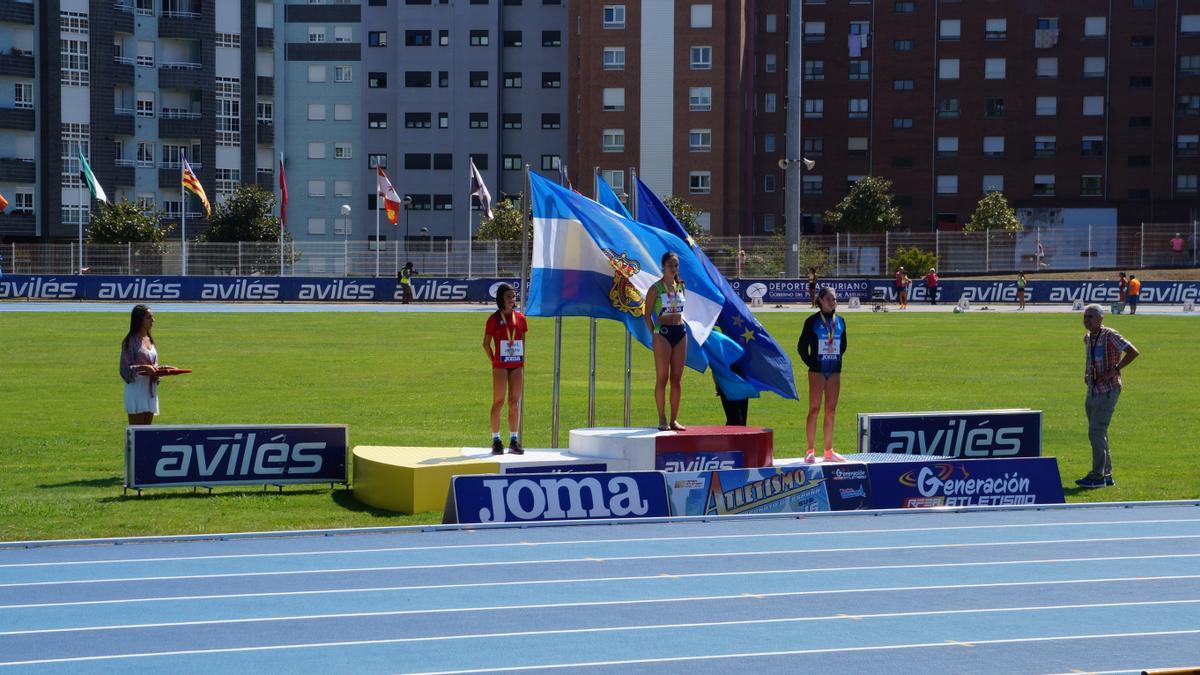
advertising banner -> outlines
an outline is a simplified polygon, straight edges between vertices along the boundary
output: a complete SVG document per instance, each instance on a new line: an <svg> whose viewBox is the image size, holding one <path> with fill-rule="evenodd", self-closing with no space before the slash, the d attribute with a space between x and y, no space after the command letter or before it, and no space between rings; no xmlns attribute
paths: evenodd
<svg viewBox="0 0 1200 675"><path fill-rule="evenodd" d="M793 513L827 511L831 510L829 497L826 492L826 480L821 465L794 465L794 466L695 472L666 473L673 516L702 516L759 513Z"/></svg>
<svg viewBox="0 0 1200 675"><path fill-rule="evenodd" d="M741 468L746 466L743 451L714 451L712 452L662 452L655 454L656 469L671 472L691 472Z"/></svg>
<svg viewBox="0 0 1200 675"><path fill-rule="evenodd" d="M1024 409L995 410L882 413L858 413L859 452L965 458L1036 457L1041 455L1042 412Z"/></svg>
<svg viewBox="0 0 1200 675"><path fill-rule="evenodd" d="M398 302L403 299L401 287L394 278L255 277L108 276L76 275L6 275L0 281L0 298L23 298L45 300L87 300L149 302L155 301L284 302ZM501 283L507 283L520 290L518 279L464 279L429 277L414 277L412 281L414 302L490 302L494 300L496 289Z"/></svg>
<svg viewBox="0 0 1200 675"><path fill-rule="evenodd" d="M504 475L488 474L456 476L452 479L451 492L457 523L487 523L601 519L626 519L648 517L666 517L671 514L663 472L640 472L584 473L545 473L522 475Z"/></svg>
<svg viewBox="0 0 1200 675"><path fill-rule="evenodd" d="M348 428L344 425L222 425L181 426L126 426L125 486L129 488L262 484L347 483Z"/></svg>
<svg viewBox="0 0 1200 675"><path fill-rule="evenodd" d="M574 473L587 473L604 472L609 469L606 463L584 463L547 464L537 464L533 465L521 464L501 464L501 473L508 475L521 474Z"/></svg>
<svg viewBox="0 0 1200 675"><path fill-rule="evenodd" d="M1116 279L1111 280L1053 280L1047 281L1029 280L1026 290L1026 302L1060 304L1073 304L1076 300L1104 305L1118 302L1120 297ZM1002 303L1017 304L1016 276L1012 280L980 281L965 281L943 280L939 282L938 301L952 304L964 297L973 304ZM1145 304L1182 304L1189 300L1200 303L1200 281L1143 281L1139 302ZM882 289L887 300L895 303L897 296L892 279L871 279L868 295L873 294L877 288ZM920 303L928 301L928 291L922 282L915 281L910 288L909 302Z"/></svg>
<svg viewBox="0 0 1200 675"><path fill-rule="evenodd" d="M962 460L873 463L867 465L875 509L953 506L987 506L1064 503L1064 496L1056 457L1012 459Z"/></svg>
<svg viewBox="0 0 1200 675"><path fill-rule="evenodd" d="M742 299L748 302L756 298L761 298L764 303L811 303L807 279L735 279L730 281L731 287L741 295ZM867 279L820 279L817 286L831 286L836 290L840 299L846 299L850 297L868 298L870 294L870 284Z"/></svg>
<svg viewBox="0 0 1200 675"><path fill-rule="evenodd" d="M835 465L823 464L819 465L822 469L830 507L834 511L860 510L876 508L873 501L867 465L860 463L844 463Z"/></svg>

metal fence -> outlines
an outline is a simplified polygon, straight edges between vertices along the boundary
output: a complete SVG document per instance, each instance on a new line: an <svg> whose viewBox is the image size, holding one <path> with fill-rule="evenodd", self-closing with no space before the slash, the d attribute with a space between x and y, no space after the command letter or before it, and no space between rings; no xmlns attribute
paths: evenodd
<svg viewBox="0 0 1200 675"><path fill-rule="evenodd" d="M1138 227L1095 226L1034 228L1018 233L993 231L814 235L801 238L801 266L819 266L827 276L852 277L890 275L894 266L888 262L902 249L914 247L938 256L939 273L946 275L1157 267L1197 267L1199 249L1196 224L1145 224ZM491 277L518 275L522 253L519 242L430 240L426 241L346 242L306 242L285 244L282 257L277 243L187 243L186 274L208 276L393 276L409 260L422 276ZM1 250L4 272L27 274L69 274L83 269L85 273L111 275L184 275L183 247L179 241L161 244L85 245L81 262L77 244L7 244ZM702 245L717 268L727 277L778 277L784 274L786 242L779 236L709 238Z"/></svg>

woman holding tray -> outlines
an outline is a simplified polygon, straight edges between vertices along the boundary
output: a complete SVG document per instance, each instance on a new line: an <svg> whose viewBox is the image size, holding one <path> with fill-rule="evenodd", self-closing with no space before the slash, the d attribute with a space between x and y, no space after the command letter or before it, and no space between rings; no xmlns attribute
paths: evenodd
<svg viewBox="0 0 1200 675"><path fill-rule="evenodd" d="M154 340L151 333L154 322L153 311L146 305L138 304L131 311L129 331L122 342L120 361L120 374L125 383L124 400L129 425L149 425L160 410L157 396L158 372L158 357Z"/></svg>

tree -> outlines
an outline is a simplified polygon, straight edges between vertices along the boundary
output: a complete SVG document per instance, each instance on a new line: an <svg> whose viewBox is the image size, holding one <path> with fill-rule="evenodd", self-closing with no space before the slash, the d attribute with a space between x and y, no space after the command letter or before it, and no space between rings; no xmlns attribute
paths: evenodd
<svg viewBox="0 0 1200 675"><path fill-rule="evenodd" d="M664 204L668 209L683 226L686 231L697 243L702 245L708 241L710 233L703 228L699 221L702 211L676 195L669 195L664 199Z"/></svg>
<svg viewBox="0 0 1200 675"><path fill-rule="evenodd" d="M209 227L195 239L201 242L277 242L280 235L280 222L274 214L274 195L256 185L239 185L230 197L215 207L209 221ZM291 241L290 233L284 232L285 241Z"/></svg>
<svg viewBox="0 0 1200 675"><path fill-rule="evenodd" d="M921 278L930 268L936 269L938 265L938 257L931 252L920 249L914 246L909 248L900 247L896 249L895 256L887 259L887 274L893 274L900 266L904 267L911 279Z"/></svg>
<svg viewBox="0 0 1200 675"><path fill-rule="evenodd" d="M91 213L88 229L88 242L94 244L116 244L148 242L153 243L163 243L172 229L171 225L159 226L163 213L156 209L143 210L140 206L127 200L118 202L99 202L97 210Z"/></svg>
<svg viewBox="0 0 1200 675"><path fill-rule="evenodd" d="M856 183L842 201L824 214L825 222L835 230L842 232L885 232L899 227L902 221L900 211L893 203L892 182L879 176L867 176Z"/></svg>
<svg viewBox="0 0 1200 675"><path fill-rule="evenodd" d="M523 215L518 204L525 202L522 195L514 199L503 199L493 206L493 218L489 219L485 217L481 218L480 225L475 235L476 240L520 241L523 223Z"/></svg>
<svg viewBox="0 0 1200 675"><path fill-rule="evenodd" d="M1018 232L1023 230L1023 225L1016 217L1014 209L1010 207L1004 194L998 191L991 191L982 199L978 203L977 208L964 228L967 231L998 230L1009 232Z"/></svg>

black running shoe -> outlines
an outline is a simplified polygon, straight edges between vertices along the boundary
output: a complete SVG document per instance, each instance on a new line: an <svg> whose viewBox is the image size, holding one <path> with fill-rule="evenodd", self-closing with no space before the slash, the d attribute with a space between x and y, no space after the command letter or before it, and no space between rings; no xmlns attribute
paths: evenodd
<svg viewBox="0 0 1200 675"><path fill-rule="evenodd" d="M525 453L523 448L517 439L513 438L514 439L510 439L509 446L509 450L510 454L518 455L522 455Z"/></svg>
<svg viewBox="0 0 1200 675"><path fill-rule="evenodd" d="M498 438L492 439L491 454L496 455L500 455L504 454L504 447L502 441Z"/></svg>

